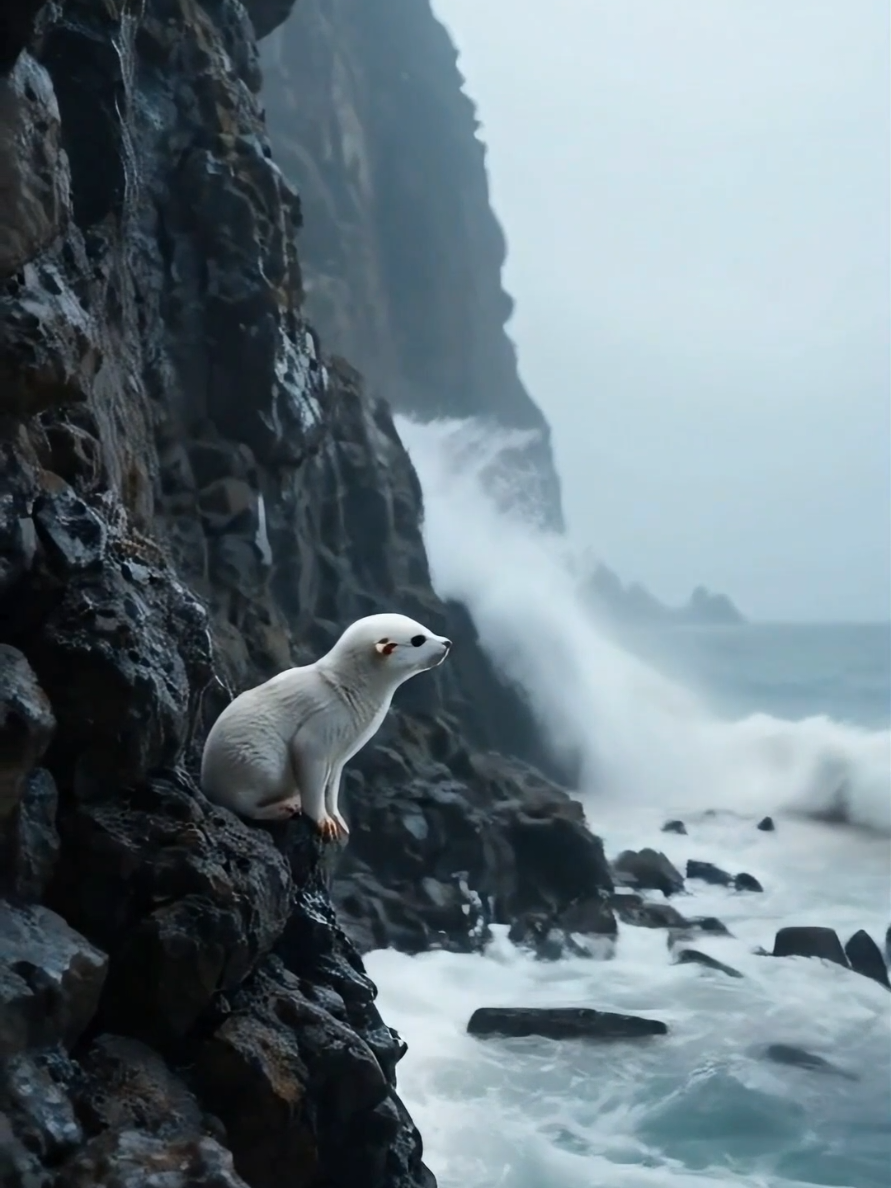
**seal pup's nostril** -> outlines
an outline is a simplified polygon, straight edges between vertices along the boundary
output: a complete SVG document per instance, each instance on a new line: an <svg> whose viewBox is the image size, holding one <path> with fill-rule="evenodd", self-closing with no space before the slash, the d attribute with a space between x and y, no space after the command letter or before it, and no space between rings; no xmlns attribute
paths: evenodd
<svg viewBox="0 0 891 1188"><path fill-rule="evenodd" d="M452 641L444 637L441 641L447 651L452 647Z"/></svg>

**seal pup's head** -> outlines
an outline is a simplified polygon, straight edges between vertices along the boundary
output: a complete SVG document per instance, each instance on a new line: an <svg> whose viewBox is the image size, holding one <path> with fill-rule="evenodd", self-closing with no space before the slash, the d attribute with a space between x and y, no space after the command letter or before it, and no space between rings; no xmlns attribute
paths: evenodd
<svg viewBox="0 0 891 1188"><path fill-rule="evenodd" d="M385 613L368 616L352 623L343 633L328 655L336 663L342 658L368 665L373 672L399 685L412 676L440 665L449 653L451 641L435 634L418 622L400 614Z"/></svg>

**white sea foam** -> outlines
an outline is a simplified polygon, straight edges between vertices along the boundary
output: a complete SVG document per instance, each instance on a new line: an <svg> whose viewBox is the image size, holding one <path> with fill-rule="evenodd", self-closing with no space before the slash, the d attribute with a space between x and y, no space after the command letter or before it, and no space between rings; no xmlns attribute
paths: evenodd
<svg viewBox="0 0 891 1188"><path fill-rule="evenodd" d="M493 432L471 422L441 422L423 426L401 419L398 428L422 480L425 504L425 538L437 592L466 602L486 647L504 671L528 692L533 708L556 746L581 750L585 766L585 788L591 797L660 804L667 813L724 808L751 815L780 812L833 815L870 829L891 834L891 732L863 730L818 717L792 723L760 714L733 723L716 718L698 699L619 647L596 623L580 599L567 560L565 540L536 529L497 505L488 493L488 481L504 451L522 446L526 434Z"/></svg>
<svg viewBox="0 0 891 1188"><path fill-rule="evenodd" d="M536 962L499 935L483 957L431 953L411 959L387 950L367 957L385 1018L410 1042L398 1085L425 1137L426 1158L444 1188L769 1188L814 1184L881 1188L891 1159L891 995L879 985L833 965L797 959L777 961L753 954L782 924L823 924L836 928L843 940L862 927L880 940L891 912L891 770L889 733L861 731L820 717L793 723L759 714L740 721L722 721L703 701L625 652L600 629L580 603L566 561L566 543L533 530L503 509L504 485L489 480L506 443L477 426L451 423L420 427L401 420L399 427L423 482L426 511L425 535L437 590L467 603L486 647L508 675L524 687L554 744L583 753L585 811L611 851L654 844L682 869L690 856L755 875L766 889L759 896L688 882L692 895L677 904L686 915L718 915L734 935L698 941L696 946L745 974L741 979L673 961L663 931L622 926L613 959ZM466 1035L466 1020L479 1005L583 1005L662 1018L670 1025L669 1037L644 1044L597 1047L536 1041L477 1042ZM799 1045L859 1079L765 1063L763 1046L772 1042ZM808 817L841 810L862 829L834 828ZM659 827L668 816L684 816L689 835L662 834ZM768 811L778 817L777 833L759 833L753 819Z"/></svg>

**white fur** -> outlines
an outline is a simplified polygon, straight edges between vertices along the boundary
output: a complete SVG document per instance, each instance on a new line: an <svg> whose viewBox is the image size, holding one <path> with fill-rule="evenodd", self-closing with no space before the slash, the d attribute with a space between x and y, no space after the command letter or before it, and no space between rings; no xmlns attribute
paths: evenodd
<svg viewBox="0 0 891 1188"><path fill-rule="evenodd" d="M217 719L207 737L202 758L201 784L207 798L249 818L264 820L283 820L302 810L319 828L325 838L349 833L337 808L342 768L380 728L396 688L410 677L440 664L448 653L450 642L401 614L379 614L355 621L326 655L310 665L289 669L237 697ZM418 647L410 642L420 635L425 641Z"/></svg>

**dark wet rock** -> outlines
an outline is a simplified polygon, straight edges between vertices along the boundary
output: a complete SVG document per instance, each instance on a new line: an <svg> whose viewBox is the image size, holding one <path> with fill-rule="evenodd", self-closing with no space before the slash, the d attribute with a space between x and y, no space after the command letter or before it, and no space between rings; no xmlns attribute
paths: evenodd
<svg viewBox="0 0 891 1188"><path fill-rule="evenodd" d="M684 928L688 923L686 917L670 904L647 902L640 895L617 893L611 897L610 902L620 920L626 923L638 926L654 928Z"/></svg>
<svg viewBox="0 0 891 1188"><path fill-rule="evenodd" d="M0 1182L7 1188L52 1188L52 1177L43 1167L38 1155L30 1150L22 1140L17 1137L13 1128L13 1121L0 1111Z"/></svg>
<svg viewBox="0 0 891 1188"><path fill-rule="evenodd" d="M63 849L52 897L70 920L110 954L111 962L101 1018L105 1026L160 1045L183 1038L195 1024L216 993L236 987L283 933L291 908L293 890L287 864L265 832L247 826L227 811L206 805L186 778L157 779L125 796L121 794L87 800L75 806L63 821Z"/></svg>
<svg viewBox="0 0 891 1188"><path fill-rule="evenodd" d="M667 1034L669 1028L661 1021L585 1008L493 1008L479 1008L472 1015L467 1028L469 1034L482 1037L522 1038L536 1036L551 1039L617 1040L641 1038Z"/></svg>
<svg viewBox="0 0 891 1188"><path fill-rule="evenodd" d="M840 1068L818 1055L811 1053L800 1047L783 1043L774 1043L766 1046L763 1053L764 1057L771 1062L805 1069L822 1073L840 1076L853 1082L859 1079L856 1075Z"/></svg>
<svg viewBox="0 0 891 1188"><path fill-rule="evenodd" d="M78 1115L92 1133L108 1130L139 1130L163 1137L202 1133L208 1126L207 1116L193 1094L179 1077L172 1072L158 1053L139 1041L123 1036L104 1034L98 1036L80 1058L81 1072L74 1094Z"/></svg>
<svg viewBox="0 0 891 1188"><path fill-rule="evenodd" d="M740 872L733 878L733 885L736 890L741 891L759 893L763 892L763 887L759 881L753 876L745 872Z"/></svg>
<svg viewBox="0 0 891 1188"><path fill-rule="evenodd" d="M56 823L58 797L55 782L49 771L38 767L28 775L23 793L4 831L0 833L0 891L20 901L37 901L43 897L49 885L58 855L60 843Z"/></svg>
<svg viewBox="0 0 891 1188"><path fill-rule="evenodd" d="M56 724L51 705L25 656L15 648L0 643L0 831L21 800L29 773L38 764L51 740Z"/></svg>
<svg viewBox="0 0 891 1188"><path fill-rule="evenodd" d="M673 951L680 945L695 941L703 936L732 936L730 930L718 918L708 917L695 917L685 921L681 926L673 926L669 928L667 939L668 948Z"/></svg>
<svg viewBox="0 0 891 1188"><path fill-rule="evenodd" d="M688 860L686 870L686 877L690 879L698 879L711 885L724 886L730 886L739 891L762 892L763 888L755 877L745 872L732 876L727 872L710 863L696 860Z"/></svg>
<svg viewBox="0 0 891 1188"><path fill-rule="evenodd" d="M211 674L210 643L205 612L189 593L148 565L108 565L94 578L67 584L59 603L48 615L29 655L49 696L60 726L56 762L73 762L84 755L111 778L130 779L143 777L150 769L173 762L185 742L194 704L193 690L199 694Z"/></svg>
<svg viewBox="0 0 891 1188"><path fill-rule="evenodd" d="M662 832L686 835L688 831L684 822L678 819L673 819L666 822L662 827Z"/></svg>
<svg viewBox="0 0 891 1188"><path fill-rule="evenodd" d="M732 876L711 863L697 860L688 860L686 867L686 878L697 879L713 885L730 886L733 881Z"/></svg>
<svg viewBox="0 0 891 1188"><path fill-rule="evenodd" d="M248 1184L234 1171L231 1153L210 1137L187 1138L170 1141L130 1129L107 1131L90 1141L77 1156L66 1164L56 1182L57 1188L92 1188L99 1183L105 1188L144 1188L162 1185L166 1188L248 1188Z"/></svg>
<svg viewBox="0 0 891 1188"><path fill-rule="evenodd" d="M665 855L649 848L638 851L625 851L618 856L612 865L616 878L625 884L644 890L660 890L666 897L684 891L684 879Z"/></svg>
<svg viewBox="0 0 891 1188"><path fill-rule="evenodd" d="M370 1000L360 1005L356 986L342 984L309 997L302 991L303 980L274 959L267 962L231 999L231 1012L197 1054L195 1076L205 1101L225 1125L238 1170L254 1186L273 1188L299 1167L309 1183L323 1166L333 1184L384 1183L394 1159L394 1144L405 1121L404 1109L391 1088L391 1069L405 1049L394 1033L382 1027ZM355 1029L361 1017L365 1021L365 1039ZM416 1151L413 1174L418 1174Z"/></svg>
<svg viewBox="0 0 891 1188"><path fill-rule="evenodd" d="M830 928L811 926L792 926L780 929L775 936L773 951L774 957L796 956L820 958L848 968L849 963L836 932Z"/></svg>
<svg viewBox="0 0 891 1188"><path fill-rule="evenodd" d="M605 911L582 911L574 915L568 913L561 918L562 925L556 924L553 917L544 914L528 913L515 920L509 930L509 939L514 943L534 953L539 960L555 961L568 956L589 957L603 954L602 941L608 945L616 938L616 919L607 905ZM576 940L574 934L580 934L586 939L582 942ZM588 937L596 942L593 946L585 942Z"/></svg>
<svg viewBox="0 0 891 1188"><path fill-rule="evenodd" d="M721 972L733 978L742 978L744 975L735 969L696 949L683 948L676 951L675 958L675 964L696 964L715 971Z"/></svg>
<svg viewBox="0 0 891 1188"><path fill-rule="evenodd" d="M0 278L14 273L52 241L64 227L69 196L69 172L61 146L59 114L52 86L45 70L28 54L22 54L9 74L0 78L0 181L5 214L0 230ZM17 30L18 37L7 27L11 17L5 13L0 19L0 74L5 73L11 41L18 43L17 54L24 44L25 28ZM22 0L13 7L24 12L23 27L39 6L32 0Z"/></svg>
<svg viewBox="0 0 891 1188"><path fill-rule="evenodd" d="M516 867L518 901L538 898L552 902L559 908L568 907L582 900L597 900L602 892L612 892L613 883L601 840L592 834L585 825L581 810L576 814L566 810L558 815L549 810L548 799L542 797L538 804L531 800L504 806L499 812L508 825Z"/></svg>
<svg viewBox="0 0 891 1188"><path fill-rule="evenodd" d="M728 936L732 934L722 921L714 917L693 917L687 923L700 931L718 935Z"/></svg>
<svg viewBox="0 0 891 1188"><path fill-rule="evenodd" d="M862 929L849 938L844 947L845 954L852 970L874 980L891 989L887 968L879 947L870 935Z"/></svg>
<svg viewBox="0 0 891 1188"><path fill-rule="evenodd" d="M598 936L614 938L617 933L617 924L615 914L609 902L608 897L604 891L598 896L576 901L560 912L558 917L561 927L570 931L587 936Z"/></svg>
<svg viewBox="0 0 891 1188"><path fill-rule="evenodd" d="M51 571L62 581L101 569L107 543L108 533L104 522L70 487L61 482L55 489L42 493L34 503L32 514L39 540L45 551Z"/></svg>
<svg viewBox="0 0 891 1188"><path fill-rule="evenodd" d="M885 937L885 958L887 963L891 964L891 925L889 925L886 930Z"/></svg>
<svg viewBox="0 0 891 1188"><path fill-rule="evenodd" d="M72 929L56 914L41 905L15 906L0 900L0 1053L7 1056L60 1042L69 1046L77 1040L94 1016L106 976L107 962L105 955Z"/></svg>
<svg viewBox="0 0 891 1188"><path fill-rule="evenodd" d="M59 1054L49 1050L34 1057L21 1054L0 1061L0 1111L12 1120L16 1133L45 1164L57 1165L83 1141L83 1131L68 1094L65 1074L71 1075L72 1066ZM0 1183L7 1183L0 1175Z"/></svg>
<svg viewBox="0 0 891 1188"><path fill-rule="evenodd" d="M766 816L759 821L756 827L759 830L763 832L771 832L775 831L775 824L772 817Z"/></svg>

